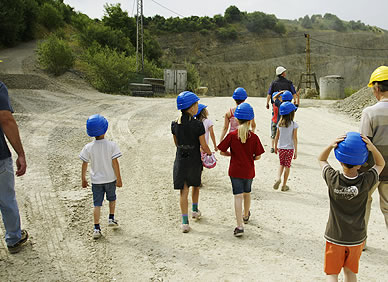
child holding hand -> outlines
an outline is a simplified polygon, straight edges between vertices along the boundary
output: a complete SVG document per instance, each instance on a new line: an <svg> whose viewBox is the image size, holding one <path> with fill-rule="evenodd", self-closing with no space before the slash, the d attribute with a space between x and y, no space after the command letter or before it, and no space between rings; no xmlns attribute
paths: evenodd
<svg viewBox="0 0 388 282"><path fill-rule="evenodd" d="M189 91L184 91L177 96L177 109L181 111L181 116L171 124L171 131L173 135L174 142L177 148L173 171L173 175L174 189L180 190L180 205L182 216L182 232L186 233L190 231L188 216L188 201L189 187L192 186L192 218L199 219L202 213L198 210L199 193L203 164L202 166L200 147L208 155L212 154L205 140L205 129L203 123L193 117L198 111L198 102L200 99L193 93Z"/></svg>

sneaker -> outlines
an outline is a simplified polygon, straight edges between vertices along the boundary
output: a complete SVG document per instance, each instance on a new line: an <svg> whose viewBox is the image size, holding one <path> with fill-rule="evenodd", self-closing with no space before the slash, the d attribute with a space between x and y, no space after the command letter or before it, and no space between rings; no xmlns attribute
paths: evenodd
<svg viewBox="0 0 388 282"><path fill-rule="evenodd" d="M101 230L99 229L94 229L93 234L93 239L99 239L102 235Z"/></svg>
<svg viewBox="0 0 388 282"><path fill-rule="evenodd" d="M290 188L286 185L284 185L283 187L282 185L281 191L288 191L289 189Z"/></svg>
<svg viewBox="0 0 388 282"><path fill-rule="evenodd" d="M273 186L273 189L277 190L278 189L281 182L281 180L280 179L276 181Z"/></svg>
<svg viewBox="0 0 388 282"><path fill-rule="evenodd" d="M192 218L196 220L199 220L201 216L201 212L199 210L197 211L193 211L192 214Z"/></svg>
<svg viewBox="0 0 388 282"><path fill-rule="evenodd" d="M181 228L183 233L188 233L190 231L190 227L189 224L182 224Z"/></svg>
<svg viewBox="0 0 388 282"><path fill-rule="evenodd" d="M244 233L244 229L241 229L237 227L234 229L234 235L235 237L239 237L243 235Z"/></svg>
<svg viewBox="0 0 388 282"><path fill-rule="evenodd" d="M108 222L108 226L113 228L117 228L118 226L118 221L114 219L109 219Z"/></svg>
<svg viewBox="0 0 388 282"><path fill-rule="evenodd" d="M244 224L247 224L249 220L251 214L249 210L248 216L245 217L244 215L243 218Z"/></svg>
<svg viewBox="0 0 388 282"><path fill-rule="evenodd" d="M270 152L273 153L275 152L274 148L271 148Z"/></svg>
<svg viewBox="0 0 388 282"><path fill-rule="evenodd" d="M27 231L23 229L22 231L21 229L21 239L15 244L11 246L7 246L9 252L12 254L18 253L21 249L23 244L27 241L29 236Z"/></svg>

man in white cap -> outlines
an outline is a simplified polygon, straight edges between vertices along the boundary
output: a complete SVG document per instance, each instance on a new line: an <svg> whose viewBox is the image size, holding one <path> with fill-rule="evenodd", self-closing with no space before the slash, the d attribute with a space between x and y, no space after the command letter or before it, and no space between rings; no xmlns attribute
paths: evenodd
<svg viewBox="0 0 388 282"><path fill-rule="evenodd" d="M273 106L272 110L271 131L271 137L272 141L271 148L271 153L274 153L274 142L276 133L276 129L278 121L277 119L278 113L278 108L272 104L274 103L274 102L272 98L272 93L277 92L284 90L289 90L293 95L295 101L295 96L296 92L292 82L284 77L286 77L286 70L287 69L282 66L278 66L275 71L277 76L277 77L271 84L268 91L267 99L266 108L269 109L269 100Z"/></svg>

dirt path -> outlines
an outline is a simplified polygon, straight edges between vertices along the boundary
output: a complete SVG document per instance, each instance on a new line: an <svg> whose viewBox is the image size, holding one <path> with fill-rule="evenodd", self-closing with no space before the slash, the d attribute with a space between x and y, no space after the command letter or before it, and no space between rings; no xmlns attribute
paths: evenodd
<svg viewBox="0 0 388 282"><path fill-rule="evenodd" d="M324 239L323 234L328 214L328 196L316 159L323 146L341 133L359 128L357 123L330 109L333 102L304 100L296 118L299 125L299 155L291 170L290 191L284 193L272 189L278 165L277 156L269 153L269 128L270 112L266 110L264 98L249 98L248 102L254 106L258 133L267 151L256 164L256 175L252 191L252 220L246 227L246 234L240 239L233 237L232 233L235 225L231 187L227 172L229 159L218 156L218 165L213 169L204 171L200 202L203 217L200 222L192 222L192 232L183 235L179 229L180 218L178 194L172 187L172 167L175 151L169 125L177 116L174 99L151 99L106 95L96 92L77 80L68 75L57 80L44 76L50 86L45 90L10 89L10 93L28 159L28 173L15 181L23 225L31 233L31 239L22 252L12 256L8 254L4 242L0 240L0 281L191 281L324 281L323 266ZM121 228L115 231L106 229L107 205L103 207L102 220L103 238L97 241L92 240L92 191L80 187L80 162L78 155L84 144L90 141L85 132L85 122L88 116L99 112L109 119L108 138L117 142L123 154L120 161L124 187L118 190L117 215ZM388 281L388 239L376 194L370 221L368 250L362 254L359 281ZM231 98L202 98L201 102L207 104L217 137L220 136L224 112L233 104ZM2 237L5 232L1 224Z"/></svg>

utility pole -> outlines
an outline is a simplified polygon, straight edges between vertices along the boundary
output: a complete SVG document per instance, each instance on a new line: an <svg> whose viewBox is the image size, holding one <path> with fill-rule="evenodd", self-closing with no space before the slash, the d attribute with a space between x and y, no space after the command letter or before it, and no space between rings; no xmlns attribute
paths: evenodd
<svg viewBox="0 0 388 282"><path fill-rule="evenodd" d="M306 39L306 72L300 75L300 79L298 85L298 90L300 89L302 84L304 83L305 84L307 89L311 89L311 83L313 82L315 83L315 87L318 93L319 93L319 86L316 77L315 73L311 73L311 68L310 51L311 53L310 44L310 35L305 33L304 35Z"/></svg>
<svg viewBox="0 0 388 282"><path fill-rule="evenodd" d="M310 36L309 34L305 34L306 42L306 71L307 75L309 75L311 74L311 70L310 53ZM311 83L310 79L307 79L306 88L311 88Z"/></svg>
<svg viewBox="0 0 388 282"><path fill-rule="evenodd" d="M136 56L136 69L138 73L140 68L142 73L144 72L144 40L143 19L143 0L137 0L137 19L136 21L137 25ZM141 63L141 68L140 66Z"/></svg>

